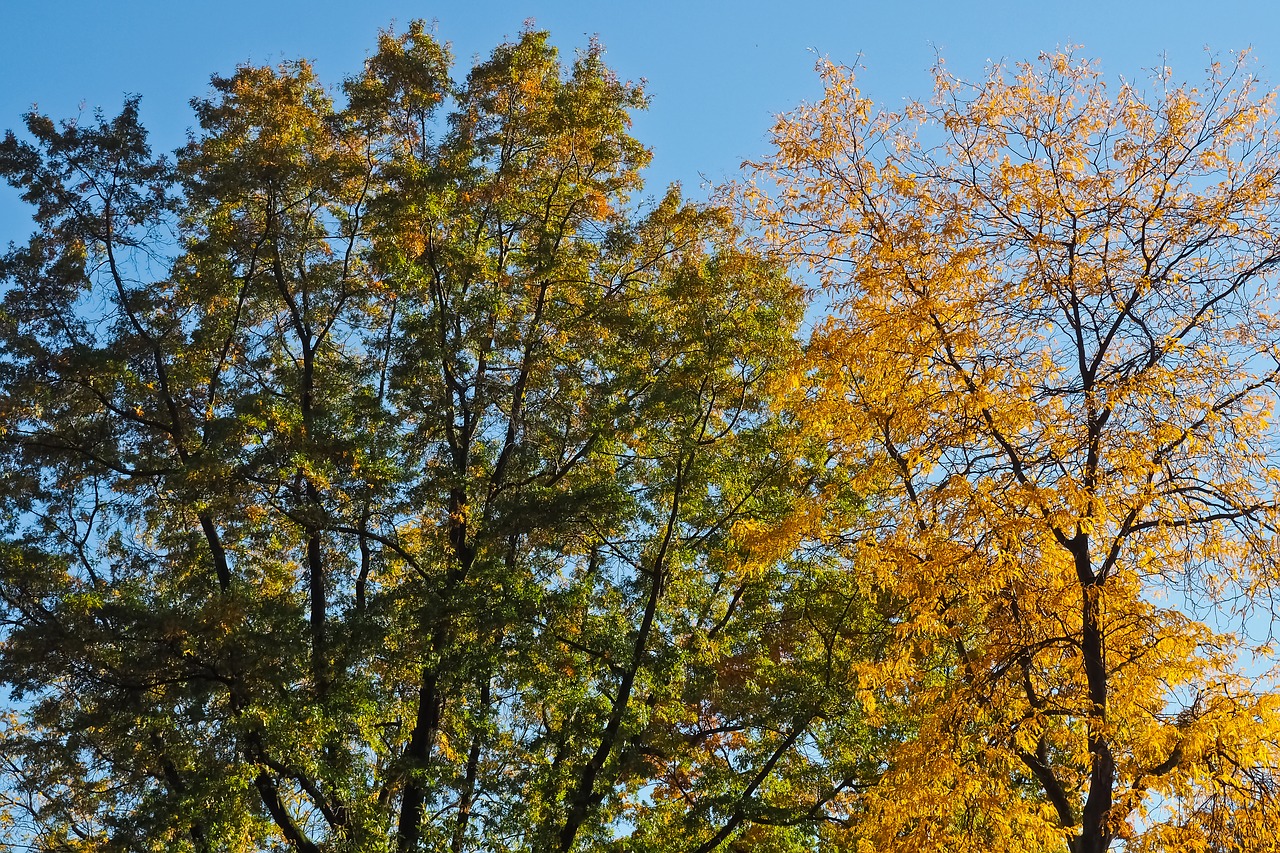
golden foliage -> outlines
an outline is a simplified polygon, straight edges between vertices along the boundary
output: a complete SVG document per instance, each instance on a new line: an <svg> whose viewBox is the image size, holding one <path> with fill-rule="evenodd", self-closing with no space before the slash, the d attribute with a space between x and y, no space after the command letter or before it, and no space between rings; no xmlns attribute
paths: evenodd
<svg viewBox="0 0 1280 853"><path fill-rule="evenodd" d="M849 804L861 817L855 835L876 849L947 850L978 842L984 849L1101 851L1122 838L1128 850L1261 850L1275 847L1280 724L1270 683L1250 656L1253 629L1266 633L1277 580L1275 445L1270 423L1280 358L1275 269L1280 262L1280 142L1273 117L1274 95L1262 93L1243 56L1212 66L1200 87L1174 86L1164 70L1146 85L1108 86L1096 66L1067 51L966 83L937 67L934 101L881 112L857 91L851 69L825 65L825 98L781 118L774 131L775 152L736 193L778 248L811 267L835 313L813 336L801 408L810 423L827 437L870 503L867 516L832 520L849 543L848 565L894 619L892 651L868 675L914 722L914 734L890 748L878 785Z"/></svg>

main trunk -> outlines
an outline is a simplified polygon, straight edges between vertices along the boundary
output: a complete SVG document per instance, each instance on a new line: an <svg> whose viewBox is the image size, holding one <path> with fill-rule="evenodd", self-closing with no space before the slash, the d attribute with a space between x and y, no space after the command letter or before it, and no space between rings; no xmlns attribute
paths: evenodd
<svg viewBox="0 0 1280 853"><path fill-rule="evenodd" d="M1088 731L1087 738L1090 760L1088 792L1081 817L1080 833L1073 847L1073 853L1103 853L1109 848L1114 835L1109 819L1112 806L1115 780L1115 764L1106 733L1106 710L1108 689L1104 634L1099 603L1103 581L1093 572L1090 560L1088 536L1081 534L1076 537L1074 553L1077 572L1081 585L1081 647L1090 707L1087 718Z"/></svg>

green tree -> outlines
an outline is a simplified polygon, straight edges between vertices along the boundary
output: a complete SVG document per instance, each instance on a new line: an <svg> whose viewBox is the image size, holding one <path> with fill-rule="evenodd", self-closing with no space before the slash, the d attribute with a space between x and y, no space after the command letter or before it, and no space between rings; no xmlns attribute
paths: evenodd
<svg viewBox="0 0 1280 853"><path fill-rule="evenodd" d="M455 82L448 50L419 23L383 37L362 73L331 94L306 63L240 68L193 103L199 127L173 160L150 153L134 100L116 117L58 124L35 112L0 144L0 172L34 208L37 233L5 256L0 338L0 489L9 503L0 558L4 626L0 679L18 700L2 730L12 838L45 850L577 850L624 843L632 848L807 845L857 774L866 728L854 712L850 642L860 616L855 588L816 561L796 558L827 480L820 457L772 407L795 354L800 293L778 266L750 252L724 210L685 203L674 189L641 216L634 202L649 153L627 130L643 93L612 75L594 43L565 68L543 32L526 31Z"/></svg>

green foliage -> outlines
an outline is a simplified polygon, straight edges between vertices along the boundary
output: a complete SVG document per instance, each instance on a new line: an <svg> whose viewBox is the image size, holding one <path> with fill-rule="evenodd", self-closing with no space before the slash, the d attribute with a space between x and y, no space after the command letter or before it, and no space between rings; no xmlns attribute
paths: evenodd
<svg viewBox="0 0 1280 853"><path fill-rule="evenodd" d="M725 211L685 203L674 188L642 214L634 202L649 153L628 131L643 92L613 76L594 43L565 67L544 33L527 31L454 81L448 48L417 22L403 34L385 33L364 71L334 96L304 63L240 68L193 103L199 127L172 160L150 153L134 100L116 117L58 124L37 113L0 144L0 172L36 210L37 234L2 259L0 487L10 507L0 559L3 630L0 677L17 701L2 730L11 841L44 850L449 850L706 849L809 850L843 790L873 771L854 662L874 649L861 625L874 618L851 580L814 553L800 560L819 493L834 497L818 452L777 415L773 401L796 357L800 292L776 265L750 252Z"/></svg>

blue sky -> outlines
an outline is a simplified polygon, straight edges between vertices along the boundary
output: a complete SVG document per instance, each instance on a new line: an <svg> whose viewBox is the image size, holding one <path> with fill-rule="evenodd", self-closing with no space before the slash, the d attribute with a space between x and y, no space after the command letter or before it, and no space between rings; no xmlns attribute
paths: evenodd
<svg viewBox="0 0 1280 853"><path fill-rule="evenodd" d="M929 95L929 70L938 51L961 76L979 75L988 60L1018 61L1067 44L1079 44L1110 74L1138 78L1166 57L1177 78L1197 79L1207 62L1205 47L1221 53L1252 46L1264 77L1280 84L1280 14L1266 2L1114 0L1110 2L945 2L926 0L766 3L749 0L734 2L483 0L433 3L381 0L362 2L205 0L0 0L0 128L16 127L31 104L59 119L98 107L115 111L127 92L143 96L143 114L157 148L175 148L192 122L187 100L205 92L209 74L230 72L240 62L264 63L302 57L314 60L323 78L333 83L358 70L381 28L421 17L438 21L438 35L451 42L461 65L517 32L530 17L568 52L598 35L614 68L626 79L646 78L653 106L635 122L637 136L656 151L649 192L678 179L696 196L702 181L731 178L744 158L763 154L772 116L820 93L813 67L818 55L849 64L862 57L864 91L886 105ZM12 191L0 187L0 245L26 235L26 215Z"/></svg>

